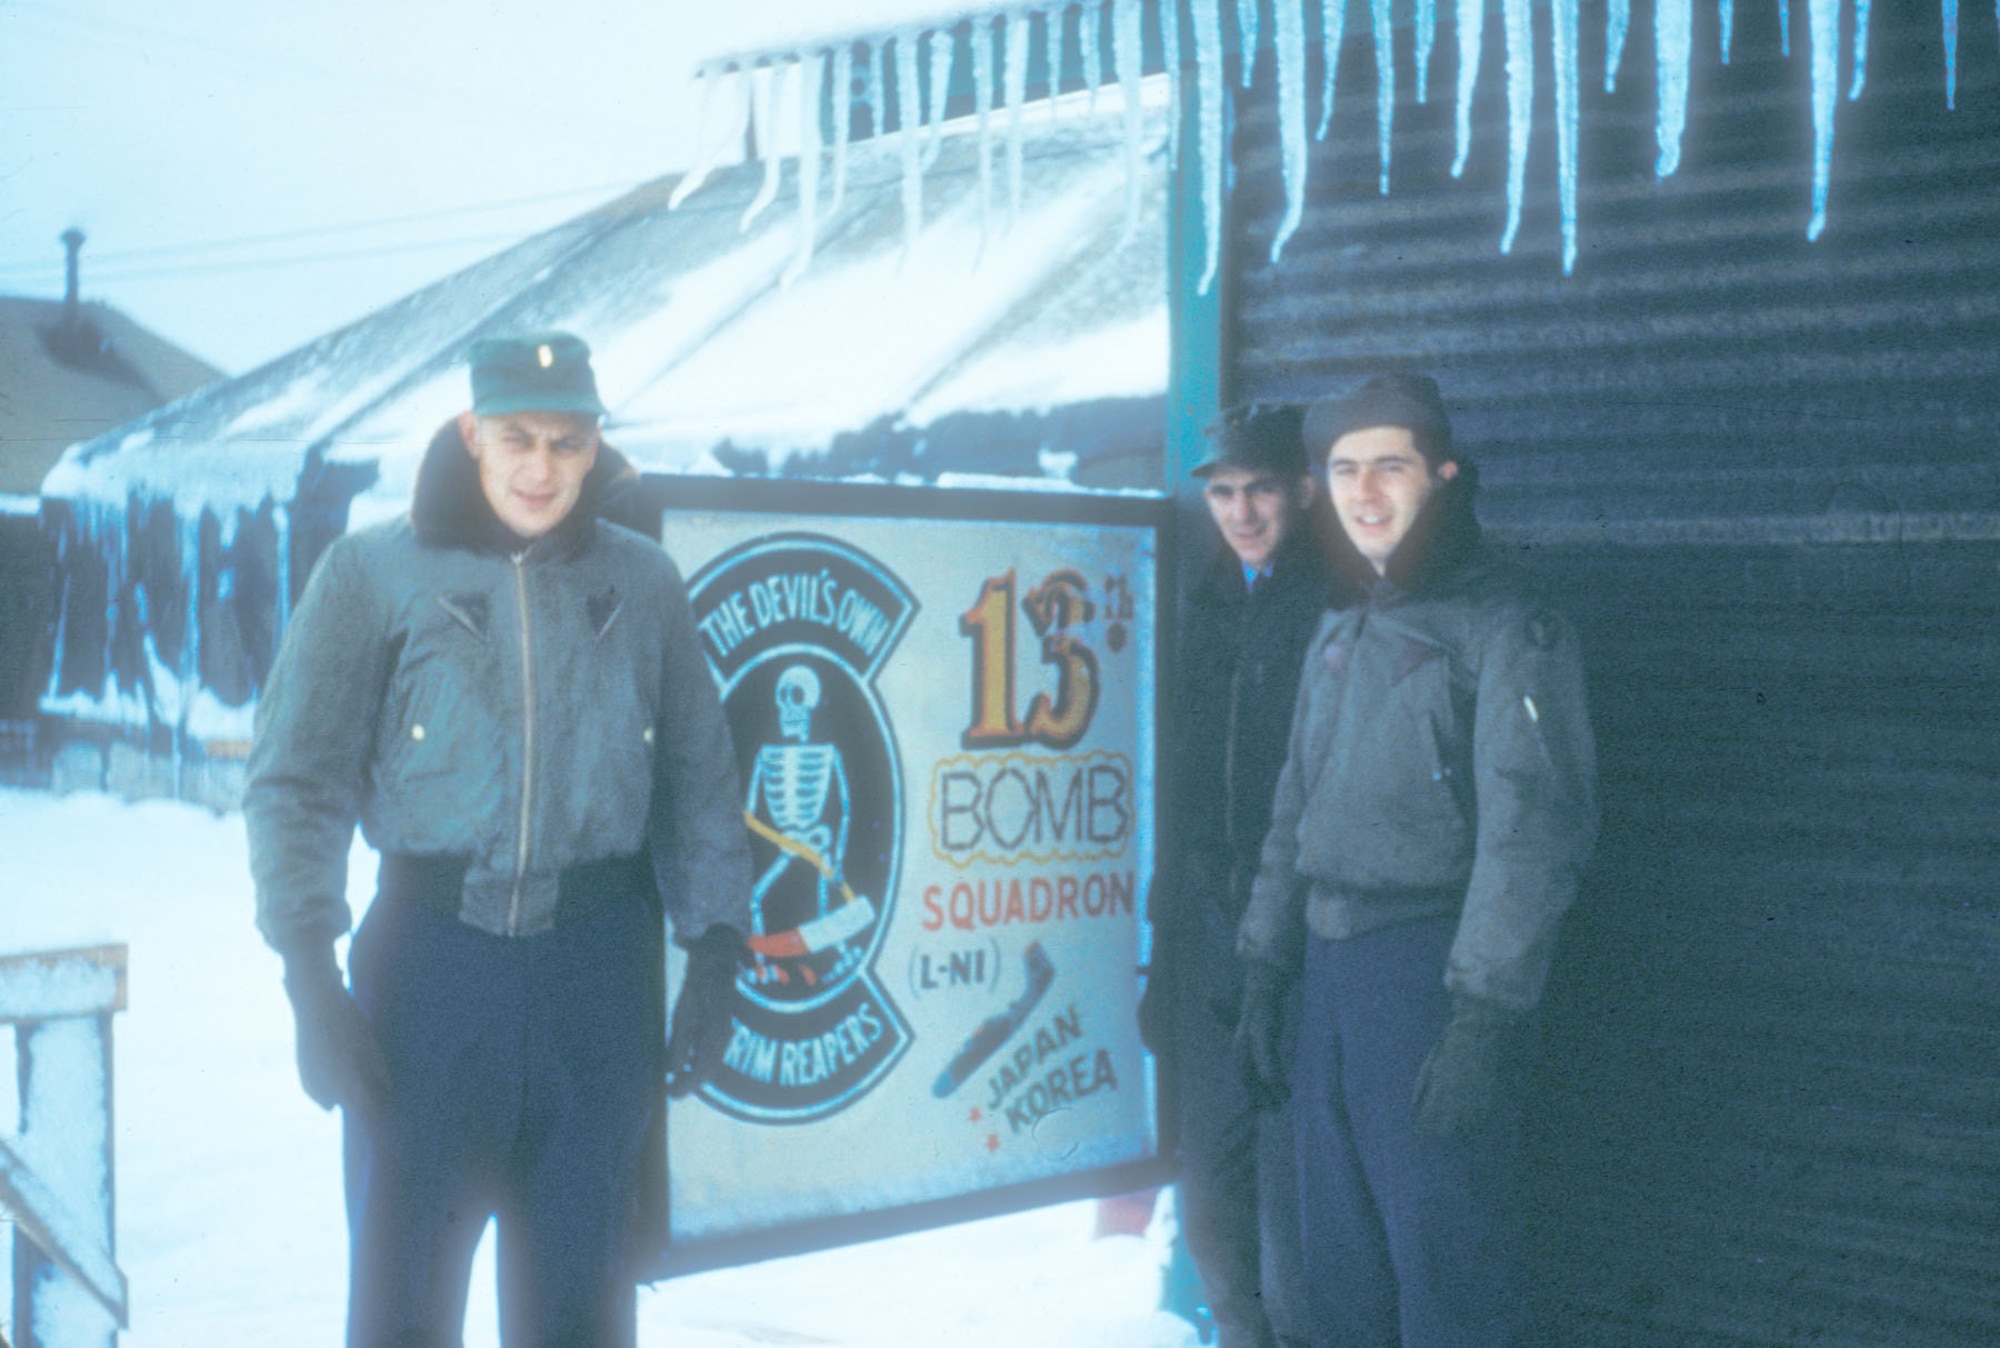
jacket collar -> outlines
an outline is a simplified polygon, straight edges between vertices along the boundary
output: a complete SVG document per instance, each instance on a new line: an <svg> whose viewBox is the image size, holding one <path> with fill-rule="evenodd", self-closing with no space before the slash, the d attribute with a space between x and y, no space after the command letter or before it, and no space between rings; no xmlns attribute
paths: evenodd
<svg viewBox="0 0 2000 1348"><path fill-rule="evenodd" d="M1479 477L1475 465L1460 459L1458 474L1430 496L1387 564L1386 574L1378 574L1371 563L1361 555L1335 517L1327 531L1326 550L1341 588L1351 602L1381 601L1420 595L1430 591L1470 561L1480 551L1482 535L1473 507Z"/></svg>
<svg viewBox="0 0 2000 1348"><path fill-rule="evenodd" d="M638 473L622 455L608 445L601 445L596 462L586 476L576 508L544 538L525 541L506 527L494 513L481 488L477 471L455 418L445 423L432 438L419 468L409 517L418 540L423 545L505 553L531 551L568 555L588 545L594 522L601 517L616 517L621 499L638 480Z"/></svg>

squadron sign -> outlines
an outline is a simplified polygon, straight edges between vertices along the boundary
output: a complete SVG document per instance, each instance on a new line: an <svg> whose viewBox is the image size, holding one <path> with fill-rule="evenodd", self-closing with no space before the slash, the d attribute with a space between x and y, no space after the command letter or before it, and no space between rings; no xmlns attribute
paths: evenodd
<svg viewBox="0 0 2000 1348"><path fill-rule="evenodd" d="M1150 1182L1157 1148L1153 1075L1134 1020L1154 838L1157 503L1038 499L982 493L977 518L963 518L964 494L785 483L679 481L663 542L688 572L696 629L732 726L750 846L751 966L740 974L724 1065L692 1101L674 1104L668 1131L671 1231L677 1258L769 1232L894 1209L1076 1177L1079 1187L1128 1164L1133 1187Z"/></svg>
<svg viewBox="0 0 2000 1348"><path fill-rule="evenodd" d="M918 606L901 582L877 561L835 540L811 535L776 535L723 554L694 577L689 589L698 631L723 696L747 790L745 813L755 858L750 946L756 962L739 980L736 1021L723 1069L700 1089L703 1097L730 1114L766 1122L801 1122L839 1110L877 1083L911 1042L910 1030L872 970L893 903L900 850L901 786L891 727L872 683Z"/></svg>

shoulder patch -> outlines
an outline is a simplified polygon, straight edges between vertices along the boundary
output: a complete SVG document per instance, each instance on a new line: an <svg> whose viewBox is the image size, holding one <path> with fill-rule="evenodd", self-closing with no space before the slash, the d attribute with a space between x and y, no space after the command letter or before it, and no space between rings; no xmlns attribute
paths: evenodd
<svg viewBox="0 0 2000 1348"><path fill-rule="evenodd" d="M1555 646L1561 635L1562 625L1560 618L1551 610L1546 608L1536 608L1526 620L1526 634L1529 641L1537 650L1548 651Z"/></svg>

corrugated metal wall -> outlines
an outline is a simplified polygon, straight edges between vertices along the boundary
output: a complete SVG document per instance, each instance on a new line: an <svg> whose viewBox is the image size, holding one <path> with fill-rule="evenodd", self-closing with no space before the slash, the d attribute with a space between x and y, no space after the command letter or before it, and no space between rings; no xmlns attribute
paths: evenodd
<svg viewBox="0 0 2000 1348"><path fill-rule="evenodd" d="M1411 33L1402 30L1393 195L1377 196L1373 68L1365 17L1344 55L1336 132L1314 148L1306 223L1276 268L1264 262L1282 206L1269 68L1238 109L1227 388L1233 398L1311 397L1385 365L1416 365L1438 374L1488 487L1483 514L1532 566L1556 578L1587 639L1605 782L1606 840L1555 975L1533 1138L1539 1278L1567 1341L1596 1345L2000 1343L2000 201L2000 66L1990 9L1964 12L1957 111L1946 111L1937 5L1876 6L1865 92L1840 104L1830 227L1808 244L1811 178L1805 6L1796 3L1792 57L1778 55L1775 5L1738 6L1732 65L1716 63L1716 7L1698 5L1693 99L1680 174L1655 182L1650 6L1638 9L1617 95L1602 94L1602 6L1585 6L1582 252L1573 279L1561 277L1544 9L1536 14L1543 75L1526 213L1513 257L1496 252L1505 217L1503 66L1497 10L1490 18L1473 162L1463 182L1449 178L1454 31L1443 24L1428 108L1410 100Z"/></svg>

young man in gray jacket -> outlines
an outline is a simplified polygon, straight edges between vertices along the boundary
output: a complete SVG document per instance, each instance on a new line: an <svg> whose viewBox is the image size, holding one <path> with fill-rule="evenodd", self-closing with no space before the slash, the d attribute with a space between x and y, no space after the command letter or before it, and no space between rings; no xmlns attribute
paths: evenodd
<svg viewBox="0 0 2000 1348"><path fill-rule="evenodd" d="M473 344L471 410L440 429L423 460L409 516L342 537L318 562L260 700L244 801L261 934L283 956L304 1090L323 1107L343 1106L351 1255L349 1345L458 1342L472 1254L489 1215L498 1213L502 1334L509 1344L616 1344L631 1339L634 1294L626 1260L637 1163L661 1091L690 1092L725 1048L748 915L749 857L731 742L676 569L658 544L601 518L628 466L600 440L601 405L583 342L552 333ZM349 948L350 993L334 949L350 925L345 867L355 825L382 855L377 895ZM668 1043L661 1022L663 913L691 957Z"/></svg>
<svg viewBox="0 0 2000 1348"><path fill-rule="evenodd" d="M1529 1343L1531 1331L1517 1248L1520 1095L1526 1072L1526 1023L1543 993L1561 916L1571 903L1597 831L1594 760L1578 643L1569 624L1482 544L1472 505L1474 471L1453 454L1449 421L1435 383L1419 375L1380 377L1309 410L1303 433L1310 453L1324 454L1339 533L1331 542L1345 593L1308 644L1288 750L1238 947L1250 964L1237 1046L1254 1081L1292 1094L1304 1242L1316 1342L1348 1348L1492 1348ZM1301 978L1304 1005L1295 1056L1284 1061L1277 1031L1281 998Z"/></svg>

